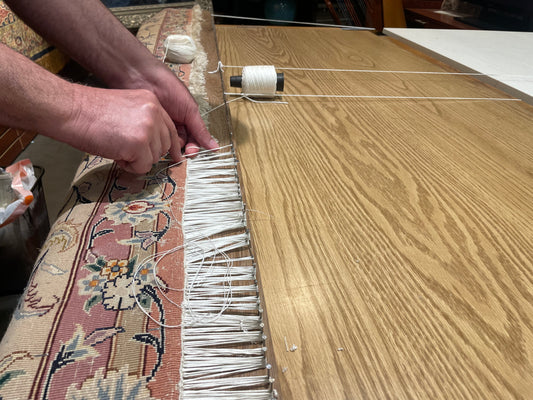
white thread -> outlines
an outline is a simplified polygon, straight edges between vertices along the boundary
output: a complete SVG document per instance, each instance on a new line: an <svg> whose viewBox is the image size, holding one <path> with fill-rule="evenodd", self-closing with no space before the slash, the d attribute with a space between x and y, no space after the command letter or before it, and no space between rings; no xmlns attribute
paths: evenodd
<svg viewBox="0 0 533 400"><path fill-rule="evenodd" d="M221 61L218 61L217 65L217 69L216 69L212 71L208 71L209 74L214 74L220 71L224 72L224 66Z"/></svg>
<svg viewBox="0 0 533 400"><path fill-rule="evenodd" d="M203 117L212 112L232 102L239 100L242 98L247 97L243 95L239 97L241 98L236 98L229 101L225 101L225 102L220 104L201 114L202 118Z"/></svg>
<svg viewBox="0 0 533 400"><path fill-rule="evenodd" d="M186 35L178 34L170 35L165 39L163 45L165 48L165 60L176 63L182 64L191 63L196 56L197 52L197 48L193 40L190 36Z"/></svg>
<svg viewBox="0 0 533 400"><path fill-rule="evenodd" d="M368 73L375 73L384 74L388 73L393 74L411 74L434 75L478 76L501 77L518 78L522 78L526 80L530 80L533 79L533 75L525 75L509 74L495 73L465 72L434 71L420 71L398 70L381 70L359 69L348 69L326 68L310 68L288 67L276 67L277 70L302 71L333 72L339 72ZM217 70L210 72L213 73L218 72L219 70L224 72L224 68L236 68L241 69L245 66L231 65L225 65L219 61Z"/></svg>
<svg viewBox="0 0 533 400"><path fill-rule="evenodd" d="M243 94L242 98L244 98L250 101L250 102L257 103L276 104L289 104L289 103L284 101L268 100L269 101L261 100L257 100L247 96L244 96ZM227 103L229 103L228 101Z"/></svg>
<svg viewBox="0 0 533 400"><path fill-rule="evenodd" d="M275 67L271 65L265 65L261 66L245 66L242 71L242 94L249 97L251 96L255 97L270 98L274 97L276 93L277 75Z"/></svg>
<svg viewBox="0 0 533 400"><path fill-rule="evenodd" d="M364 99L393 99L406 100L410 99L419 100L459 100L482 101L521 101L520 99L514 98L503 98L481 97L456 97L434 96L397 96L375 95L340 95L318 94L276 94L276 96L285 97L297 97L320 98L341 98ZM223 94L230 96L239 96L242 98L248 98L248 96L243 96L238 93L226 92ZM256 96L256 94L249 94L249 96Z"/></svg>
<svg viewBox="0 0 533 400"><path fill-rule="evenodd" d="M185 192L182 229L184 235L183 244L146 258L139 263L133 277L133 282L137 282L139 273L148 261L152 261L153 288L157 290L159 295L182 310L182 322L178 325L170 325L156 319L140 303L135 283L131 285L132 294L141 311L162 328L182 328L182 357L179 388L181 399L225 398L230 399L272 399L273 393L265 355L263 324L254 264L252 254L236 257L229 256L234 251L249 251L249 235L246 229L246 213L242 200L236 167L237 163L232 146L225 146L226 151L202 151L187 162L187 178ZM161 260L168 255L184 250L185 288L170 288L157 278L157 268ZM169 290L183 291L183 304L178 304L164 293ZM267 374L247 377L242 374L266 369ZM163 194L166 184L161 182L160 187ZM180 223L172 212L173 223ZM158 171L157 175L162 174L167 167Z"/></svg>
<svg viewBox="0 0 533 400"><path fill-rule="evenodd" d="M220 14L212 14L213 17L226 18L258 21L279 23L288 24L293 24L313 26L324 27L328 27L339 28L349 30L357 30L372 31L376 29L369 27L364 27L348 25L340 25L317 23L305 22L297 21L293 21L273 19L268 19L247 17L226 15Z"/></svg>
<svg viewBox="0 0 533 400"><path fill-rule="evenodd" d="M228 153L206 153L188 162L183 217L183 230L185 246L185 288L182 318L182 347L183 353L181 366L180 399L226 398L239 399L272 399L269 375L245 377L236 375L266 369L263 326L252 255L230 258L231 252L249 249L249 236L246 230L246 217L236 170L237 162L232 151Z"/></svg>
<svg viewBox="0 0 533 400"><path fill-rule="evenodd" d="M266 98L272 98L276 96L285 97L334 98L406 100L456 100L479 101L521 101L520 99L512 98L476 97L432 96L400 96L378 95L348 95L326 94L294 94L276 93L277 74L275 66L264 66L254 65L242 67L242 94L231 92L223 92L228 96L238 96L238 98L233 99L218 106L205 113L203 116L217 109L223 105L244 98L253 102L261 102L263 101L254 100L253 97ZM409 74L452 75L471 75L475 76L486 75L481 73L469 73L437 71L398 71L351 69L298 68L286 67L279 70L323 71L336 72L386 73ZM229 68L241 68L241 66L223 65L219 60L217 68L213 73L223 70L224 67ZM275 101L267 101L267 103L284 104L288 104L287 102Z"/></svg>
<svg viewBox="0 0 533 400"><path fill-rule="evenodd" d="M226 280L231 281L231 269L233 262L225 252L247 246L249 242L247 234L233 235L210 239L211 236L219 234L225 231L244 229L246 221L244 208L237 186L237 192L232 192L232 183L235 179L235 173L232 169L228 171L226 167L235 167L236 161L232 158L224 158L234 153L213 153L213 151L206 150L197 153L198 159L188 163L202 162L202 166L196 168L196 179L203 179L203 183L199 189L203 191L196 198L197 208L190 206L185 208L190 209L193 214L190 219L195 225L194 234L184 241L183 245L147 257L139 263L133 277L135 281L146 263L153 260L152 273L154 280L154 284L159 290L160 295L179 308L184 306L174 303L164 292L168 290L177 291L185 291L181 288L172 288L165 285L157 278L157 267L160 261L168 255L182 250L191 255L193 261L200 266L199 270L207 268L209 274L217 256L225 262ZM231 284L228 290L226 286L216 286L224 288L224 302L215 307L208 305L209 312L215 311L215 315L210 315L208 320L205 314L199 317L195 311L191 312L193 322L198 321L205 323L217 318L230 307L232 294ZM134 285L131 286L132 295L140 309L146 316L160 326L167 328L180 328L184 325L169 325L155 319L150 314L140 303ZM191 281L188 290L193 291L196 286L204 284L198 272ZM160 175L167 169L180 164L181 161L159 170L156 175ZM212 202L217 205L216 209L204 205ZM220 194L213 194L213 188L218 186ZM174 214L170 208L174 222L178 222ZM232 146L223 146L220 150L230 148ZM204 189L204 183L212 183ZM164 185L160 184L161 191L164 192ZM230 178L222 177L229 172ZM231 200L223 206L221 202ZM203 209L203 214L195 215ZM217 162L219 156L224 159ZM213 175L217 178L210 179ZM216 283L220 283L219 277ZM205 215L206 209L209 214Z"/></svg>

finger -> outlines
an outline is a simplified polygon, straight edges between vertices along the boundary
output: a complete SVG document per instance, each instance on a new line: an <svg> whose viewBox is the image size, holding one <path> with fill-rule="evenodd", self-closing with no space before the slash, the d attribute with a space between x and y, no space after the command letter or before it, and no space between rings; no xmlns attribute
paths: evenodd
<svg viewBox="0 0 533 400"><path fill-rule="evenodd" d="M151 170L153 163L151 160L146 160L148 159L143 160L137 159L127 165L126 171L131 172L137 174L145 174L149 172Z"/></svg>
<svg viewBox="0 0 533 400"><path fill-rule="evenodd" d="M176 162L178 162L182 160L181 150L182 146L182 140L178 134L179 129L174 128L174 133L170 135L171 143L169 153L172 159Z"/></svg>
<svg viewBox="0 0 533 400"><path fill-rule="evenodd" d="M117 160L116 162L119 167L124 170L127 171L128 166L126 161L121 160Z"/></svg>
<svg viewBox="0 0 533 400"><path fill-rule="evenodd" d="M194 106L189 107L187 110L186 117L184 121L187 131L190 136L190 140L193 140L200 145L206 149L210 150L214 150L219 148L218 143L210 134L207 129L204 122L199 113L196 103L194 103ZM193 101L192 97L190 101Z"/></svg>
<svg viewBox="0 0 533 400"><path fill-rule="evenodd" d="M186 126L180 125L177 126L177 131L178 133L180 145L180 149L184 148L188 140L187 139L187 131L185 127Z"/></svg>
<svg viewBox="0 0 533 400"><path fill-rule="evenodd" d="M171 119L161 106L159 109L159 116L160 118L150 139L150 148L152 155L152 161L154 165L159 162L162 156L168 152L171 146L171 137L176 135L176 129Z"/></svg>
<svg viewBox="0 0 533 400"><path fill-rule="evenodd" d="M153 135L152 139L151 139L149 144L151 156L151 162L152 164L156 164L159 160L161 156L161 139L159 134L155 134L157 135Z"/></svg>
<svg viewBox="0 0 533 400"><path fill-rule="evenodd" d="M117 160L116 162L119 166L119 167L128 172L135 174L144 174L151 170L152 164L146 157L143 161L138 159L132 162L121 160Z"/></svg>
<svg viewBox="0 0 533 400"><path fill-rule="evenodd" d="M176 136L177 132L174 123L170 117L165 110L161 107L162 118L166 128L161 138L161 149L162 155L166 154L172 146L172 138Z"/></svg>
<svg viewBox="0 0 533 400"><path fill-rule="evenodd" d="M185 146L185 155L191 156L195 156L198 152L200 150L200 146L194 141L190 140Z"/></svg>

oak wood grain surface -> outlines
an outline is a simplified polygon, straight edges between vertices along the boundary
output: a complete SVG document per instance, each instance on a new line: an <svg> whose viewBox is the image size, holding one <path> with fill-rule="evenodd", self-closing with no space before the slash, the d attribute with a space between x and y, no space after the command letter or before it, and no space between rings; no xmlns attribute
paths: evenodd
<svg viewBox="0 0 533 400"><path fill-rule="evenodd" d="M533 107L520 102L290 98L288 105L256 104L241 100L230 104L235 139L249 210L249 217L269 320L283 399L533 399ZM282 67L361 68L388 70L442 71L446 67L397 44L390 38L369 33L326 29L217 26L217 34L222 62L227 65L271 64ZM285 71L285 93L495 97L506 95L466 76L445 76ZM225 68L225 85L229 88L229 76L241 70Z"/></svg>

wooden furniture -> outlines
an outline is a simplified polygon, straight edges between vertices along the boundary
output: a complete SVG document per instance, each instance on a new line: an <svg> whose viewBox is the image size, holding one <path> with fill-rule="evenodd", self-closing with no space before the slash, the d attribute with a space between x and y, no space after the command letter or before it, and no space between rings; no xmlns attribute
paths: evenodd
<svg viewBox="0 0 533 400"><path fill-rule="evenodd" d="M453 15L442 14L440 9L410 8L406 8L404 11L407 24L408 27L415 28L444 29L478 29L475 27L456 20Z"/></svg>
<svg viewBox="0 0 533 400"><path fill-rule="evenodd" d="M35 137L37 133L23 130L5 127L0 127L0 167L6 167L13 163L17 157Z"/></svg>
<svg viewBox="0 0 533 400"><path fill-rule="evenodd" d="M326 0L324 1L335 23L339 25L350 25L371 27L375 28L377 32L381 32L384 26L383 15L383 0L342 0L334 1ZM340 16L342 7L347 11L349 17L349 21L342 20Z"/></svg>
<svg viewBox="0 0 533 400"><path fill-rule="evenodd" d="M406 24L401 0L339 0L335 1L325 0L324 2L336 24L352 25L370 27L374 28L377 33L382 33L384 26L393 27L405 27ZM341 14L347 16L348 20L341 18Z"/></svg>
<svg viewBox="0 0 533 400"><path fill-rule="evenodd" d="M533 154L533 107L521 102L289 98L289 104L256 104L240 100L230 104L235 139L248 203L249 217L276 356L282 399L400 399L533 398L533 227L533 177L531 173ZM277 66L396 70L446 71L451 69L391 39L371 33L324 29L218 26L217 33L222 63L229 65L273 64ZM505 94L468 76L343 73L285 71L285 93L501 97ZM226 87L230 76L241 71L225 68Z"/></svg>
<svg viewBox="0 0 533 400"><path fill-rule="evenodd" d="M441 13L442 0L403 0L404 11L407 27L414 28L445 29L476 29L475 27L456 21L453 15Z"/></svg>

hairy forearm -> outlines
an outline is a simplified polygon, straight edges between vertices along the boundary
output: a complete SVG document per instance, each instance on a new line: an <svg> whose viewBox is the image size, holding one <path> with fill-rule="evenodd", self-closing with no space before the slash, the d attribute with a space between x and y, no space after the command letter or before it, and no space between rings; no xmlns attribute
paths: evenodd
<svg viewBox="0 0 533 400"><path fill-rule="evenodd" d="M174 124L153 93L147 90L119 90L95 88L67 82L42 68L4 45L0 44L0 121L0 125L33 130L50 137L64 142L87 152L116 160L126 170L137 173L145 173L164 153L169 152L176 161L180 159L180 145Z"/></svg>
<svg viewBox="0 0 533 400"><path fill-rule="evenodd" d="M0 87L0 125L8 126L32 130L37 130L53 137L55 132L58 128L58 121L66 121L72 118L73 109L74 85L60 78L40 67L28 59L0 43Z"/></svg>
<svg viewBox="0 0 533 400"><path fill-rule="evenodd" d="M136 83L146 79L147 72L155 68L161 68L161 64L151 54L110 12L99 0L49 0L45 1L25 0L7 0L6 2L13 10L19 16L35 30L67 53L73 58L90 71L94 73L108 85L117 88L134 88Z"/></svg>

